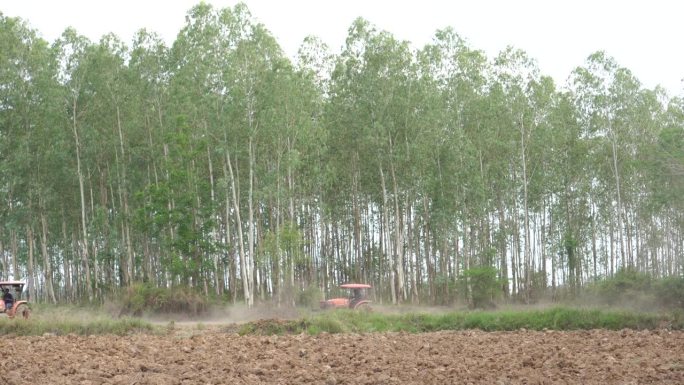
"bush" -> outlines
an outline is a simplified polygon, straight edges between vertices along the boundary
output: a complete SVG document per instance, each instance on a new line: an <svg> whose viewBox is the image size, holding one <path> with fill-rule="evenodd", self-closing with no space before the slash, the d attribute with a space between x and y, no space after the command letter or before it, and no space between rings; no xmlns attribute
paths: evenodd
<svg viewBox="0 0 684 385"><path fill-rule="evenodd" d="M319 301L323 299L320 289L316 285L312 285L298 292L297 305L306 307L319 308Z"/></svg>
<svg viewBox="0 0 684 385"><path fill-rule="evenodd" d="M671 308L684 309L684 277L667 277L654 283L654 293L660 305L667 308Z"/></svg>
<svg viewBox="0 0 684 385"><path fill-rule="evenodd" d="M625 306L633 308L652 309L662 308L669 309L684 309L684 277L668 277L660 279L653 279L650 275L630 269L621 269L612 277L590 286L588 292L596 297L599 303L616 306Z"/></svg>
<svg viewBox="0 0 684 385"><path fill-rule="evenodd" d="M470 285L471 295L471 305L475 308L491 308L495 307L494 300L499 292L500 283L497 277L497 269L490 267L478 267L463 271L463 279Z"/></svg>
<svg viewBox="0 0 684 385"><path fill-rule="evenodd" d="M159 314L177 314L179 313L194 316L204 313L208 310L208 303L205 297L197 293L194 289L184 286L178 286L170 288L162 288L154 287L148 284L135 284L126 289L121 296L122 306L121 314L140 316L147 312Z"/></svg>
<svg viewBox="0 0 684 385"><path fill-rule="evenodd" d="M651 293L651 279L649 275L638 272L633 269L620 269L614 276L598 283L595 289L600 301L610 305L622 305L627 304L639 306L643 303L653 303L651 299L647 298Z"/></svg>

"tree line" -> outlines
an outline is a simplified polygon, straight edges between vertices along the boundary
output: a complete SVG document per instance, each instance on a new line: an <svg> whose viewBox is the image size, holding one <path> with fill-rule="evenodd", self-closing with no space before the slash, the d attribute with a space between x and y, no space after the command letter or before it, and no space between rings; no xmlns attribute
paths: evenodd
<svg viewBox="0 0 684 385"><path fill-rule="evenodd" d="M99 301L140 281L156 287L186 286L230 301L292 303L309 290L328 291L343 282L360 281L372 284L380 301L446 304L468 298L472 273L487 268L496 275L496 295L526 301L543 292L580 288L629 268L658 277L681 277L684 270L684 100L659 88L649 89L605 52L592 53L559 87L524 51L510 47L491 59L449 28L437 31L432 42L418 49L360 18L351 24L344 47L334 53L315 36L305 39L296 58L288 59L265 26L254 21L244 3L220 10L202 2L187 13L185 24L170 47L155 33L140 29L129 46L111 33L94 43L69 27L55 42L47 42L23 20L0 15L0 270L1 278L26 280L33 301Z"/></svg>

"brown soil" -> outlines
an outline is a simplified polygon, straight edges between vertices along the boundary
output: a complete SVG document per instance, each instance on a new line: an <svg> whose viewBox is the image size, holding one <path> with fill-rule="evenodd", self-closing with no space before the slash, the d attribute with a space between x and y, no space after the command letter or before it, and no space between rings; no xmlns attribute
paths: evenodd
<svg viewBox="0 0 684 385"><path fill-rule="evenodd" d="M345 384L684 384L684 331L613 331L537 332L533 331L501 332L464 331L417 334L400 333L268 336L238 336L225 327L204 326L196 328L176 328L167 335L89 336L2 337L0 347L4 356L0 363L0 383L9 384Z"/></svg>

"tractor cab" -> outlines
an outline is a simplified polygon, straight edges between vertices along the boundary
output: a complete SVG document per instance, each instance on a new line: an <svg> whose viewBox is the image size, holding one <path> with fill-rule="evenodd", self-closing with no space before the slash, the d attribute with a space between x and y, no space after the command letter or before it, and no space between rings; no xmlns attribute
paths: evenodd
<svg viewBox="0 0 684 385"><path fill-rule="evenodd" d="M370 301L368 298L368 292L372 287L367 284L353 283L341 284L340 288L350 291L347 297L341 297L328 299L320 302L321 309L336 309L345 308L361 310L370 310Z"/></svg>
<svg viewBox="0 0 684 385"><path fill-rule="evenodd" d="M28 319L30 315L30 309L26 300L22 300L22 295L25 283L20 281L0 281L0 290L2 297L0 300L0 313L6 314L9 318L13 318L18 315L25 319Z"/></svg>

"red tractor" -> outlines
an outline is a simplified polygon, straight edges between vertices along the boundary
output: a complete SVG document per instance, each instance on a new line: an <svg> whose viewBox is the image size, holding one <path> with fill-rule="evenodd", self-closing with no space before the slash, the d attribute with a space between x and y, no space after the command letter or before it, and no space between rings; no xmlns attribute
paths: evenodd
<svg viewBox="0 0 684 385"><path fill-rule="evenodd" d="M367 293L368 289L371 289L371 286L367 284L351 283L340 285L340 288L349 290L349 296L347 297L332 298L324 301L320 301L320 309L337 309L344 308L370 311L370 301Z"/></svg>
<svg viewBox="0 0 684 385"><path fill-rule="evenodd" d="M28 319L30 315L30 309L27 301L21 300L21 296L25 283L17 281L0 281L0 290L2 293L2 298L0 301L0 312L5 314L10 318L14 318L18 315L25 319ZM13 290L15 294L11 294Z"/></svg>

